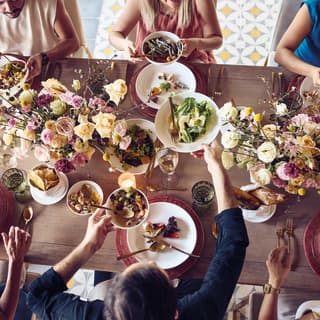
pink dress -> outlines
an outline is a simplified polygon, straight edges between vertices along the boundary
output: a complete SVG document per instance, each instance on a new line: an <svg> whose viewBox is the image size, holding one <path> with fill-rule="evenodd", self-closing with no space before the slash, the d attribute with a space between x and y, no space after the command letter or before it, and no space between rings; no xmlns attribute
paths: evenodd
<svg viewBox="0 0 320 320"><path fill-rule="evenodd" d="M190 38L194 37L199 38L203 38L203 31L201 26L199 13L198 13L196 8L195 1L192 1L193 5L193 12L191 21L190 25L186 28L182 29L177 29L178 15L176 14L171 17L163 13L159 12L156 19L155 28L152 32L157 31L166 31L171 32L175 34L181 38ZM187 59L188 61L193 60L200 60L205 63L217 63L211 51L210 52L203 49L196 48L190 55ZM141 46L144 39L151 31L147 31L141 18L138 23L136 39L136 47L140 53L141 51Z"/></svg>

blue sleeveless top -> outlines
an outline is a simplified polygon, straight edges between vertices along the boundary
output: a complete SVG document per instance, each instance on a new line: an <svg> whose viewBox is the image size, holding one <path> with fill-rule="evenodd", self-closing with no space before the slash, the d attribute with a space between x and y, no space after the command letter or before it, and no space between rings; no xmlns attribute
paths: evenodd
<svg viewBox="0 0 320 320"><path fill-rule="evenodd" d="M304 3L308 9L311 21L312 28L310 33L303 40L295 51L295 55L302 60L307 63L320 67L320 0L305 0Z"/></svg>

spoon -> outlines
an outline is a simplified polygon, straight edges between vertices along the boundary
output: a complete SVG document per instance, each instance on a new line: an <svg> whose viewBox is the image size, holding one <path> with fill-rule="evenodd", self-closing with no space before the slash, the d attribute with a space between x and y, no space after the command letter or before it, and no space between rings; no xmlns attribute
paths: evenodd
<svg viewBox="0 0 320 320"><path fill-rule="evenodd" d="M33 217L33 208L30 206L28 206L24 208L22 214L25 224L26 227L29 222L30 222Z"/></svg>
<svg viewBox="0 0 320 320"><path fill-rule="evenodd" d="M157 240L156 243L158 243L160 247L161 245L162 250L161 251L165 249L166 248L170 248L178 251L187 255L191 257L197 258L201 258L200 257L199 255L195 255L187 252L163 240Z"/></svg>
<svg viewBox="0 0 320 320"><path fill-rule="evenodd" d="M167 246L166 246L161 243L156 241L152 243L149 248L142 249L132 252L131 253L120 256L117 257L117 260L121 260L132 256L137 254L140 253L148 251L157 252L163 251Z"/></svg>

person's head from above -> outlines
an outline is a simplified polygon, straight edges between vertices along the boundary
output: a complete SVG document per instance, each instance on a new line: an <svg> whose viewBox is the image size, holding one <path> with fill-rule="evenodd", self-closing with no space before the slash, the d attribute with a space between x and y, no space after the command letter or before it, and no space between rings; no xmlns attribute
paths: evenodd
<svg viewBox="0 0 320 320"><path fill-rule="evenodd" d="M187 3L190 1L188 0L158 0L161 2L171 8L174 9L178 8L180 5L180 4L184 2Z"/></svg>
<svg viewBox="0 0 320 320"><path fill-rule="evenodd" d="M22 10L25 3L25 0L0 0L0 12L8 17L13 19L18 17L20 14Z"/></svg>
<svg viewBox="0 0 320 320"><path fill-rule="evenodd" d="M137 263L130 266L112 279L112 285L105 298L105 318L115 320L133 320L137 319L160 320L172 320L177 319L177 314L176 310L177 304L177 300L174 288L166 272L153 263Z"/></svg>

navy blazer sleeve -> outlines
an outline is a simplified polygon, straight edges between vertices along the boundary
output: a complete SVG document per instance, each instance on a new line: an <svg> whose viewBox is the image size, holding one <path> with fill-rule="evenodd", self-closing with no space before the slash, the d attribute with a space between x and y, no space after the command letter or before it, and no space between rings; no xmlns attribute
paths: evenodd
<svg viewBox="0 0 320 320"><path fill-rule="evenodd" d="M246 249L249 243L248 236L242 214L241 209L237 208L233 208L222 211L216 218L218 226L218 236L215 254L210 264L201 286L199 290L182 298L178 302L178 310L180 315L179 320L183 319L214 320L223 318L230 299L240 275L245 257Z"/></svg>
<svg viewBox="0 0 320 320"><path fill-rule="evenodd" d="M27 300L28 307L37 315L37 317L43 320L56 319L64 320L71 319L83 320L88 319L92 320L99 319L104 319L103 314L104 302L98 300L90 302L82 301L80 297L72 294L64 293L67 288L64 282L58 273L55 272L53 268L51 268L40 277L32 282L30 285Z"/></svg>

